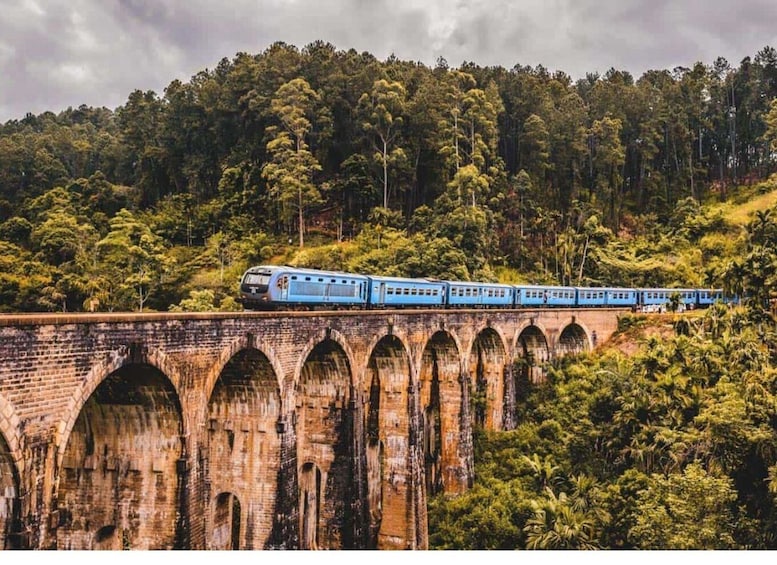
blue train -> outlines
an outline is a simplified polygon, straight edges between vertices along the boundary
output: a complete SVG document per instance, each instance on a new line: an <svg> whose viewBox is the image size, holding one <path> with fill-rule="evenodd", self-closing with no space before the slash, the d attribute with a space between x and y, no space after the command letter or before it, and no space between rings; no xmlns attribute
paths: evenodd
<svg viewBox="0 0 777 565"><path fill-rule="evenodd" d="M629 307L635 310L660 312L666 310L673 295L678 294L680 309L706 307L718 301L729 303L736 302L735 298L726 297L721 289L659 288L614 288L549 286L447 281L364 275L284 266L262 266L250 267L244 274L240 286L241 301L246 310L337 308L371 309L390 308L511 308L536 307Z"/></svg>

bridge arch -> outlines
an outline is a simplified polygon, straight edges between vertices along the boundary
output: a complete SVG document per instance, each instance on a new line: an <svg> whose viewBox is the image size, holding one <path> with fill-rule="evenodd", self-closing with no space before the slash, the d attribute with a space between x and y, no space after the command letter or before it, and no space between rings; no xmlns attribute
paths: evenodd
<svg viewBox="0 0 777 565"><path fill-rule="evenodd" d="M473 424L489 430L496 430L501 429L503 421L504 399L505 384L504 379L505 368L508 362L508 358L505 337L499 329L486 325L479 329L472 343L469 353L468 360L473 409Z"/></svg>
<svg viewBox="0 0 777 565"><path fill-rule="evenodd" d="M15 549L20 548L20 540L13 535L20 530L21 508L20 492L21 484L21 477L20 473L23 468L23 460L20 452L19 419L12 405L0 394L0 549Z"/></svg>
<svg viewBox="0 0 777 565"><path fill-rule="evenodd" d="M427 497L439 492L458 493L465 491L469 485L468 473L460 455L462 439L461 420L463 406L465 395L463 387L467 386L466 377L462 369L460 344L455 336L447 331L440 329L431 335L422 352L419 374L421 421L425 477Z"/></svg>
<svg viewBox="0 0 777 565"><path fill-rule="evenodd" d="M245 350L256 350L265 356L273 370L275 376L277 387L281 392L283 389L283 379L284 373L283 368L272 345L265 340L250 334L245 334L229 343L220 353L217 360L208 373L204 386L205 398L211 398L214 388L226 365L234 359L236 355Z"/></svg>
<svg viewBox="0 0 777 565"><path fill-rule="evenodd" d="M340 332L332 328L326 328L320 334L309 339L300 353L295 370L293 382L293 388L295 392L299 390L303 370L305 363L309 360L311 353L323 343L327 342L331 342L337 345L342 351L348 364L350 380L349 385L357 386L354 381L355 375L351 372L351 368L355 366L355 356L347 338Z"/></svg>
<svg viewBox="0 0 777 565"><path fill-rule="evenodd" d="M363 381L365 450L367 463L367 492L369 528L368 547L383 549L402 549L406 546L396 540L407 540L407 524L399 524L394 520L383 520L383 516L406 516L410 514L411 503L408 491L412 476L412 470L409 466L410 406L411 361L408 345L396 335L383 335L371 348Z"/></svg>
<svg viewBox="0 0 777 565"><path fill-rule="evenodd" d="M342 336L333 331L327 331L323 340L319 340L301 359L296 387L296 429L297 449L299 497L300 545L302 549L340 549L350 547L353 543L350 535L353 517L350 508L353 490L350 440L352 425L351 387L354 379L350 357L341 343Z"/></svg>
<svg viewBox="0 0 777 565"><path fill-rule="evenodd" d="M260 350L250 346L236 351L223 366L210 394L207 405L207 434L205 446L208 454L207 474L214 493L228 493L229 499L218 500L207 520L208 547L212 549L262 549L272 531L278 476L281 460L281 437L278 431L278 423L282 413L279 379L270 359ZM245 340L245 345L253 345L250 340Z"/></svg>
<svg viewBox="0 0 777 565"><path fill-rule="evenodd" d="M109 363L98 366L103 377L84 383L85 397L64 441L60 446L61 464L58 468L57 504L60 518L56 534L58 548L86 549L93 548L167 548L182 547L181 522L186 510L182 507L185 472L187 468L185 456L185 421L177 386L154 362L170 368L163 355L129 348L126 354L114 356Z"/></svg>
<svg viewBox="0 0 777 565"><path fill-rule="evenodd" d="M550 345L547 337L548 333L542 324L532 321L523 325L516 333L516 340L513 349L513 362L521 361L521 368L516 374L516 389L520 388L517 384L523 381L528 384L540 382L544 379L544 370L541 366L550 359Z"/></svg>
<svg viewBox="0 0 777 565"><path fill-rule="evenodd" d="M592 350L592 333L588 331L584 324L575 318L572 318L567 325L565 325L559 335L555 348L556 354L560 356L579 353Z"/></svg>
<svg viewBox="0 0 777 565"><path fill-rule="evenodd" d="M240 540L242 539L241 531L245 529L242 506L239 497L230 492L219 492L213 499L211 506L211 513L214 517L210 539L209 549L218 550L237 550L241 548Z"/></svg>
<svg viewBox="0 0 777 565"><path fill-rule="evenodd" d="M169 380L175 391L176 398L181 400L180 381L177 369L169 360L166 354L156 349L148 349L136 345L124 346L117 350L111 352L103 359L92 367L80 385L74 392L69 401L64 413L63 418L59 421L55 435L55 444L58 448L57 468L61 467L64 451L64 444L69 438L76 421L89 398L108 376L127 365L134 364L143 364L151 366L159 370ZM188 435L189 424L188 419L184 417L183 422L184 426L183 435Z"/></svg>

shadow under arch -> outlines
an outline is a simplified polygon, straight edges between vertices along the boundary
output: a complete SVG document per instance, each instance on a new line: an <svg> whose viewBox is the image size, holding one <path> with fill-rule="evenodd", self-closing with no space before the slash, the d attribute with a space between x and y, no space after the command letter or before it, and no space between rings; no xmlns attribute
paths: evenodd
<svg viewBox="0 0 777 565"><path fill-rule="evenodd" d="M520 329L517 335L513 358L514 362L520 364L520 369L516 375L516 383L521 382L528 384L542 382L546 376L542 366L550 360L550 347L546 332L542 326L534 324L529 324Z"/></svg>
<svg viewBox="0 0 777 565"><path fill-rule="evenodd" d="M98 382L93 382L92 391L82 404L61 452L57 504L60 519L56 533L57 547L61 549L134 548L144 549L183 548L188 545L186 515L184 422L178 394L174 384L159 368L148 363L146 356L128 355Z"/></svg>
<svg viewBox="0 0 777 565"><path fill-rule="evenodd" d="M592 350L591 333L585 328L583 324L575 319L565 326L559 335L558 341L556 345L556 356L572 355L581 353Z"/></svg>

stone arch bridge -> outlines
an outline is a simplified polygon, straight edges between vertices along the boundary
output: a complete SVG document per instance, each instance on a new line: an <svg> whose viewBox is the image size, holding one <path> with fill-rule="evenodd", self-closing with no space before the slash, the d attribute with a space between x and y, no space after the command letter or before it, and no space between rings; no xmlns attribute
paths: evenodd
<svg viewBox="0 0 777 565"><path fill-rule="evenodd" d="M400 311L168 314L28 315L0 316L0 548L102 549L427 548L426 500L432 493L462 493L473 481L472 428L511 429L515 424L516 381L541 379L543 362L560 355L587 350L610 338L624 309L586 310L542 310Z"/></svg>

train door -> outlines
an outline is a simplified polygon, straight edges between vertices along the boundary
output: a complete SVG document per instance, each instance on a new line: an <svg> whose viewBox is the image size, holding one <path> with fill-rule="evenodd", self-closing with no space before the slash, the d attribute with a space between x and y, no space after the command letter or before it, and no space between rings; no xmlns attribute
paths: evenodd
<svg viewBox="0 0 777 565"><path fill-rule="evenodd" d="M278 280L278 286L280 287L281 301L288 301L289 287L289 280L288 275L284 275Z"/></svg>
<svg viewBox="0 0 777 565"><path fill-rule="evenodd" d="M325 282L323 292L322 301L326 303L330 301L332 282Z"/></svg>
<svg viewBox="0 0 777 565"><path fill-rule="evenodd" d="M379 291L378 304L382 306L384 305L385 301L385 292L386 294L385 282L380 282L379 285Z"/></svg>
<svg viewBox="0 0 777 565"><path fill-rule="evenodd" d="M477 287L477 304L482 306L484 300L483 295L483 288L481 287Z"/></svg>

